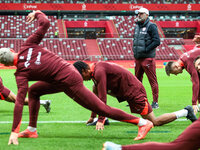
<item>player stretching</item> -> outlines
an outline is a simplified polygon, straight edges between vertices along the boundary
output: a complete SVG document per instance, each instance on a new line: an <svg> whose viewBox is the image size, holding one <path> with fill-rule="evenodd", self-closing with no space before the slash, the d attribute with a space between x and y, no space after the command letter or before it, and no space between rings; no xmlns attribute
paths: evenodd
<svg viewBox="0 0 200 150"><path fill-rule="evenodd" d="M181 117L186 117L192 121L198 120L197 119L191 106L188 106L181 110L171 113L167 113L160 116L156 118L149 103L147 97L145 89L141 82L129 71L116 64L107 62L99 62L91 64L90 66L84 62L80 61L76 61L74 65L83 77L83 80L93 80L94 84L93 88L93 92L105 103L107 102L107 94L116 97L119 102L127 101L129 105L131 112L139 114L144 118L150 120L155 126L159 126L173 121ZM97 121L96 128L99 129L103 129L104 125L105 117L99 116L98 123ZM95 115L93 112L89 120L93 120Z"/></svg>
<svg viewBox="0 0 200 150"><path fill-rule="evenodd" d="M138 135L134 140L139 140L144 138L148 132L153 126L153 123L147 120L128 114L121 110L108 106L102 102L99 98L83 85L83 81L82 77L79 73L74 67L74 66L66 62L65 60L46 49L38 45L42 40L50 25L50 23L45 14L40 11L34 11L28 15L27 20L28 22L32 22L33 20L37 19L39 26L36 32L30 36L28 38L22 46L18 54L13 52L8 48L0 48L0 62L8 66L11 65L16 65L17 69L15 73L16 80L18 88L17 98L15 104L14 113L14 117L12 129L8 144L18 144L18 131L17 131L22 115L24 100L28 90L29 100L29 111L30 119L28 129L19 134L19 137L31 137L35 138L38 137L36 129L38 115L39 109L39 100L41 95L50 94L52 93L63 92L79 104L84 107L98 114L117 120L134 124L139 126L139 130ZM28 81L38 81L29 88L28 87Z"/></svg>
<svg viewBox="0 0 200 150"><path fill-rule="evenodd" d="M200 87L199 77L197 72L195 68L193 63L195 59L199 54L200 56L200 48L197 47L197 46L193 49L181 55L178 61L169 61L165 67L166 73L169 77L170 74L172 74L176 75L182 73L184 69L190 74L192 83L192 88L193 94L192 99L192 103L195 114L197 113L198 109L197 101L198 99L200 104L200 90L199 85ZM194 38L194 41L197 41L198 38Z"/></svg>

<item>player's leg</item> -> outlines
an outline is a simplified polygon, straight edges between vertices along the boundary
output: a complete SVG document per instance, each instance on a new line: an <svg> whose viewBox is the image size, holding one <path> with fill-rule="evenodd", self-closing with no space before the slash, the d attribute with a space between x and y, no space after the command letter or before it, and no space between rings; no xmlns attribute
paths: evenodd
<svg viewBox="0 0 200 150"><path fill-rule="evenodd" d="M134 113L140 114L144 119L148 119L149 120L156 126L160 126L164 124L166 124L175 120L182 117L186 117L186 118L191 120L193 123L196 119L197 120L193 110L191 106L188 106L181 110L174 112L170 113L166 113L158 117L155 117L154 112L153 112L151 107L146 97L145 91L138 95L142 95L143 93L143 96L139 96L134 98L134 100L131 100L127 101L129 105L131 112Z"/></svg>
<svg viewBox="0 0 200 150"><path fill-rule="evenodd" d="M193 122L197 120L196 115L195 115L193 110L191 106L188 106L183 109L175 112L170 113L166 113L158 117L155 117L154 113L153 112L153 111L145 115L142 115L143 118L146 119L150 120L155 126L160 126L171 122L179 118L184 117L185 117Z"/></svg>
<svg viewBox="0 0 200 150"><path fill-rule="evenodd" d="M46 82L40 81L39 81L37 82L30 87L28 92L29 96L29 105L30 117L30 121L29 125L33 127L37 127L36 126L37 123L36 123L39 110L40 106L40 96L48 94L51 94L60 92L64 91L56 84L51 84Z"/></svg>
<svg viewBox="0 0 200 150"><path fill-rule="evenodd" d="M141 60L135 60L135 76L136 76L138 80L142 82L143 78L144 71L141 64Z"/></svg>
<svg viewBox="0 0 200 150"><path fill-rule="evenodd" d="M73 99L78 103L84 107L102 116L108 117L113 119L117 120L134 124L139 126L143 126L143 132L141 132L135 140L139 140L145 137L149 130L153 127L151 122L134 116L127 113L119 109L111 107L102 102L98 97L89 90L81 83L82 84L77 85L74 87L70 87L70 89L66 89L65 93ZM72 94L73 93L75 94Z"/></svg>
<svg viewBox="0 0 200 150"><path fill-rule="evenodd" d="M146 115L143 115L141 116L145 119L151 120L149 121L153 122L154 126L160 126L164 124L166 124L173 121L177 119L176 115L173 113L167 113L162 115L158 117L155 117L153 110L152 112Z"/></svg>
<svg viewBox="0 0 200 150"><path fill-rule="evenodd" d="M39 110L40 106L40 96L47 94L50 94L59 92L64 91L58 87L62 87L55 84L51 84L46 82L40 81L38 81L30 87L28 92L29 96L29 124L28 128L24 131L19 133L18 136L18 137L27 138L37 138L38 136L36 130L38 115Z"/></svg>
<svg viewBox="0 0 200 150"><path fill-rule="evenodd" d="M142 63L142 66L144 70L144 71L146 74L150 83L152 89L153 99L152 108L159 108L158 103L158 92L159 92L157 79L156 72L156 66L155 59L153 58L149 58L145 59Z"/></svg>
<svg viewBox="0 0 200 150"><path fill-rule="evenodd" d="M128 120L125 122L131 122L129 123L137 124L139 119L138 117L135 117L120 110L109 106L104 103L94 94L81 83L81 84L75 86L75 88L78 90L72 95L73 88L72 86L70 90L66 90L65 93L70 96L74 100L81 105L86 108L97 113L98 114L102 116L106 116L113 119L121 121L126 120Z"/></svg>
<svg viewBox="0 0 200 150"><path fill-rule="evenodd" d="M142 97L136 97L134 101L132 100L133 101L128 101L130 108L132 113L137 113L141 115L144 119L147 119L151 121L155 126L159 126L173 121L178 118L176 116L174 113L170 113L162 115L156 118L153 111L152 110L151 106L148 101L146 97L146 92L142 92L144 93ZM136 100L136 102L138 101L139 103L135 103ZM141 111L138 111L139 110Z"/></svg>
<svg viewBox="0 0 200 150"><path fill-rule="evenodd" d="M199 143L200 135L200 128L199 123L200 125L200 117L198 120L193 123L188 127L185 130L177 139L172 142L168 143L163 143L151 142L140 144L127 145L121 146L121 149L124 150L145 150L151 148L151 150L180 150L178 149L185 150L196 150L200 148L200 141Z"/></svg>

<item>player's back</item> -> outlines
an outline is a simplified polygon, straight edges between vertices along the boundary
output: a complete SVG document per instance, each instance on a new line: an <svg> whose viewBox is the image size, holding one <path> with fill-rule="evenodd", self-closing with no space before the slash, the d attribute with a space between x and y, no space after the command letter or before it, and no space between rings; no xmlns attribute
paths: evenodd
<svg viewBox="0 0 200 150"><path fill-rule="evenodd" d="M96 65L96 70L93 75L98 74L101 72L105 72L106 76L107 83L107 89L113 90L111 91L114 92L115 95L123 97L128 97L131 95L133 95L143 87L142 83L129 71L126 69L118 65L118 64L106 62L98 62Z"/></svg>
<svg viewBox="0 0 200 150"><path fill-rule="evenodd" d="M30 46L22 46L22 47L18 55L18 57L17 70L15 74L16 76L19 75L26 76L30 82L32 80L34 81L39 80L50 81L59 80L67 76L67 74L63 74L63 77L57 77L58 73L64 69L70 68L73 69L71 65L65 61L65 60L46 49L37 45L34 45ZM70 73L70 69L68 69L69 74Z"/></svg>
<svg viewBox="0 0 200 150"><path fill-rule="evenodd" d="M183 63L186 70L190 73L195 70L196 71L193 63L196 57L200 55L200 48L195 48L181 55L180 59Z"/></svg>

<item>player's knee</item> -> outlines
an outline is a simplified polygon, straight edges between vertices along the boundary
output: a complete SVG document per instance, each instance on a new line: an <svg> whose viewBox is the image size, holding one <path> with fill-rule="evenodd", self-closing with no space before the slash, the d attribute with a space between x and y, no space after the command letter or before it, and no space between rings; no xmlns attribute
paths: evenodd
<svg viewBox="0 0 200 150"><path fill-rule="evenodd" d="M30 96L34 97L32 96L36 97L35 96L39 97L40 96L38 91L33 88L29 88L28 92L29 96Z"/></svg>

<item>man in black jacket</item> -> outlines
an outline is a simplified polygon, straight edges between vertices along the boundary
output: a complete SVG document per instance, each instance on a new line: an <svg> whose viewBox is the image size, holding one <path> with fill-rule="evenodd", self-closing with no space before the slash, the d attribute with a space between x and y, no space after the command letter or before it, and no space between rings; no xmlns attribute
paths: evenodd
<svg viewBox="0 0 200 150"><path fill-rule="evenodd" d="M149 17L149 11L145 8L141 8L135 12L138 13L138 20L137 24L135 28L134 39L133 45L133 49L135 60L135 74L138 79L142 82L144 72L146 73L152 89L153 97L152 108L159 108L158 103L158 84L156 74L156 66L155 59L156 51L156 47L160 45L160 40L158 32L157 27L154 23L150 22Z"/></svg>

